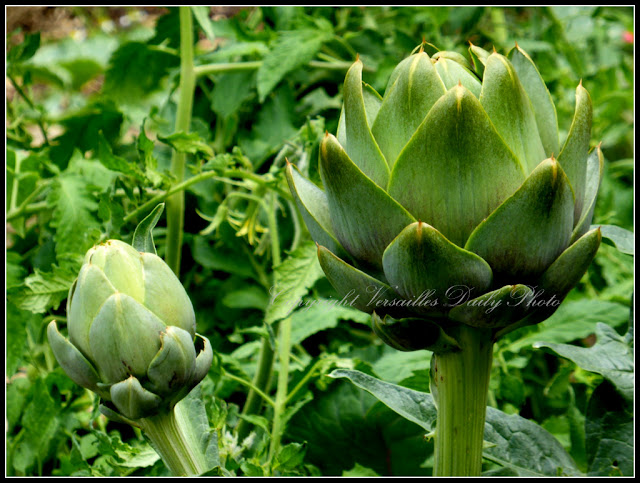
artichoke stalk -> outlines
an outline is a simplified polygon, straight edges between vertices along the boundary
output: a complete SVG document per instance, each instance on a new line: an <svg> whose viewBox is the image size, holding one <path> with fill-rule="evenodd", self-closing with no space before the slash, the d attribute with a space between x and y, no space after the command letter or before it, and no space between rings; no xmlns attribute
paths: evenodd
<svg viewBox="0 0 640 483"><path fill-rule="evenodd" d="M122 241L110 240L91 248L87 253L77 279L71 287L67 301L67 325L69 340L61 335L54 320L48 327L48 339L58 362L73 381L99 395L104 405L100 407L107 416L139 427L144 431L171 471L177 474L197 474L206 470L196 445L197 435L190 435L174 408L206 375L212 363L213 353L209 340L195 332L195 316L191 302L182 285L167 264L155 254L140 252Z"/></svg>
<svg viewBox="0 0 640 483"><path fill-rule="evenodd" d="M383 97L362 81L363 64L358 58L346 75L343 92L344 103L336 136L327 133L320 146L320 172L323 189L307 179L292 165L287 165L287 182L310 233L318 245L318 257L325 274L340 295L350 294L356 308L372 314L372 329L386 343L399 350L432 349L431 390L438 407L434 475L480 475L482 442L493 342L509 331L548 319L585 272L601 244L600 230L589 230L604 162L599 145L589 154L592 117L591 97L581 83L577 86L575 113L564 143L560 144L556 111L551 96L532 59L517 45L505 56L470 45L471 62L456 52L439 52L431 57L421 49L398 64L389 80Z"/></svg>

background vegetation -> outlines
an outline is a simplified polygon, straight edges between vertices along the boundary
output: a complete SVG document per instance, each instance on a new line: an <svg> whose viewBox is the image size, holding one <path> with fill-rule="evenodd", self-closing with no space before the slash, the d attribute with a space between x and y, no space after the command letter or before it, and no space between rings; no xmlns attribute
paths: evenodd
<svg viewBox="0 0 640 483"><path fill-rule="evenodd" d="M290 198L283 172L285 157L317 181L318 143L325 131L336 132L344 74L358 53L365 64L364 80L382 93L392 68L425 39L428 53L451 49L467 55L468 42L505 53L517 42L535 60L556 102L561 133L567 132L573 114L575 89L580 79L591 95L594 107L593 144L602 143L606 165L594 222L633 229L633 64L633 8L603 7L497 8L479 7L294 7L194 8L197 79L189 134L174 131L180 63L178 16L176 9L40 8L27 14L8 7L7 43L6 286L6 472L11 475L166 475L166 469L140 433L98 414L92 394L74 385L56 364L43 330L52 318L64 327L66 295L87 249L100 240L115 238L130 241L135 226L177 185L169 170L173 152L187 153L185 228L180 276L196 308L198 331L210 339L217 353L209 378L202 384L210 424L218 433L221 473L243 475L284 474L323 475L430 475L432 448L423 428L404 419L350 382L326 377L334 368L351 368L410 389L428 391L429 352L399 353L379 342L368 327L368 316L346 307L324 308L317 302L337 297L315 262L315 250ZM553 317L539 326L518 330L497 344L489 406L536 421L560 441L581 473L632 475L633 465L631 310L633 258L604 243L587 274ZM268 403L259 414L240 416L263 340L274 342L278 322L292 307L271 303L273 278L286 279L307 304L291 313L291 347L286 404L279 426L283 447L270 455L273 409ZM632 390L626 393L610 374L559 356L558 343L591 349L592 360L598 360L597 321L605 324L627 352L622 374ZM159 256L165 252L164 216L154 233ZM277 361L267 394L275 395L280 365ZM235 429L241 420L248 438L238 438ZM500 465L487 461L485 471L500 472Z"/></svg>

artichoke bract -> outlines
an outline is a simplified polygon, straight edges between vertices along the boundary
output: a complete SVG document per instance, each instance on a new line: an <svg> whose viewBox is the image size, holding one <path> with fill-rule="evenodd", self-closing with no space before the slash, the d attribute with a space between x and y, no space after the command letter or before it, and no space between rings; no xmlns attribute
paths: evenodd
<svg viewBox="0 0 640 483"><path fill-rule="evenodd" d="M362 81L363 63L358 59L347 72L343 92L344 103L336 135L327 134L320 145L320 172L323 190L306 178L292 165L287 165L287 182L310 233L317 243L320 263L330 282L341 295L351 294L356 308L372 314L374 331L387 343L402 350L451 348L444 331L461 324L492 331L494 338L523 325L537 323L549 317L584 274L600 246L601 235L598 229L589 230L603 168L603 158L599 145L590 153L592 110L590 96L581 83L577 86L573 119L561 144L555 107L548 90L531 58L517 45L505 56L471 45L471 63L456 52L439 52L431 57L421 49L398 64L391 75L383 97Z"/></svg>
<svg viewBox="0 0 640 483"><path fill-rule="evenodd" d="M169 411L205 377L212 363L213 353L209 341L195 332L195 314L187 293L168 265L155 254L140 252L124 242L109 240L89 250L76 280L70 290L67 302L67 324L69 339L63 338L54 321L48 325L48 337L56 359L74 382L98 394L109 409L131 420L150 417L156 414Z"/></svg>

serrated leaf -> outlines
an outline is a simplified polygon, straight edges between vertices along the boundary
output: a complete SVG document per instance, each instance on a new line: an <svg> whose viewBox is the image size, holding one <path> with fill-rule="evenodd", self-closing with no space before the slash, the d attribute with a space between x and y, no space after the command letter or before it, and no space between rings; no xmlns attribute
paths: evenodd
<svg viewBox="0 0 640 483"><path fill-rule="evenodd" d="M122 45L112 54L108 68L105 74L104 93L109 96L119 101L134 101L146 98L149 94L162 87L162 81L172 67L178 66L179 58L169 53L156 49L142 42L130 42Z"/></svg>
<svg viewBox="0 0 640 483"><path fill-rule="evenodd" d="M65 133L54 139L50 154L51 161L62 170L66 169L68 163L75 150L79 150L84 153L90 150L97 151L100 137L99 132L103 133L108 142L111 142L119 137L124 116L113 102L101 100L89 104L78 110L66 113L64 117L58 120L65 128Z"/></svg>
<svg viewBox="0 0 640 483"><path fill-rule="evenodd" d="M605 381L595 389L589 401L587 410L585 427L587 459L589 463L588 475L593 476L634 476L634 429L633 412L629 403L616 394L610 383Z"/></svg>
<svg viewBox="0 0 640 483"><path fill-rule="evenodd" d="M144 176L137 165L119 156L113 154L112 150L102 132L99 133L98 150L98 158L101 164L111 171L118 172L131 177L138 181L144 180Z"/></svg>
<svg viewBox="0 0 640 483"><path fill-rule="evenodd" d="M278 39L272 50L265 56L257 74L257 85L260 102L263 102L266 97L273 89L289 72L302 66L311 60L327 40L333 36L331 29L303 29L280 32Z"/></svg>
<svg viewBox="0 0 640 483"><path fill-rule="evenodd" d="M283 447L282 447L276 458L276 464L274 468L294 469L303 463L306 450L306 443L291 443Z"/></svg>
<svg viewBox="0 0 640 483"><path fill-rule="evenodd" d="M241 106L244 101L251 96L255 85L255 72L231 72L217 76L211 97L211 106L215 113L222 117L228 117L235 113Z"/></svg>
<svg viewBox="0 0 640 483"><path fill-rule="evenodd" d="M623 336L619 335L612 327L602 323L597 323L595 330L597 340L596 344L589 348L565 344L558 344L546 342L533 343L535 348L548 348L560 356L572 361L584 370L599 374L611 382L625 399L632 400L634 391L634 374L633 351Z"/></svg>
<svg viewBox="0 0 640 483"><path fill-rule="evenodd" d="M31 389L30 400L25 408L21 421L22 428L14 441L11 458L12 466L21 474L30 474L34 467L41 468L51 450L49 446L52 442L60 425L60 406L53 400L45 383L42 379L37 379Z"/></svg>
<svg viewBox="0 0 640 483"><path fill-rule="evenodd" d="M99 236L99 223L93 214L98 208L98 202L88 193L86 182L81 176L73 174L66 174L58 177L53 184L53 188L48 198L48 202L53 208L51 225L55 230L54 240L56 244L56 252L57 256L68 253L75 254L84 254L97 240Z"/></svg>
<svg viewBox="0 0 640 483"><path fill-rule="evenodd" d="M309 241L302 244L283 261L275 270L275 284L270 290L271 302L266 311L265 322L269 324L288 316L313 284L324 275L317 258L317 248L313 242Z"/></svg>
<svg viewBox="0 0 640 483"><path fill-rule="evenodd" d="M61 268L55 266L51 272L44 272L37 270L26 278L23 285L15 288L9 291L7 297L18 308L34 313L43 313L50 309L57 309L62 301L67 297L69 289L75 279L77 273Z"/></svg>
<svg viewBox="0 0 640 483"><path fill-rule="evenodd" d="M423 429L397 415L366 392L345 381L331 384L328 390L319 393L295 415L287 425L287 437L295 442L307 441L306 461L320 468L324 476L339 476L350 469L357 463L385 476L426 476L430 474L430 469L425 467L424 461L429 457L430 447L425 441Z"/></svg>
<svg viewBox="0 0 640 483"><path fill-rule="evenodd" d="M540 426L515 414L509 415L488 406L486 417L484 439L492 445L483 449L483 456L496 463L510 468L522 476L555 476L559 474L576 475L580 473L575 463L556 439ZM405 418L417 424L429 432L434 431L437 411L431 394L424 393L387 383L359 371L340 369L336 369L329 376L336 378L347 378L354 384L370 393L390 408Z"/></svg>
<svg viewBox="0 0 640 483"><path fill-rule="evenodd" d="M368 324L371 316L358 310L345 306L335 305L341 301L325 299L315 299L313 304L299 309L292 313L291 318L292 329L291 336L291 344L294 345L299 343L314 334L327 329L334 328L338 325L340 320L353 320L360 323Z"/></svg>
<svg viewBox="0 0 640 483"><path fill-rule="evenodd" d="M199 154L210 158L214 156L213 149L196 133L191 133L177 132L165 137L158 135L158 140L169 145L179 152L190 154Z"/></svg>

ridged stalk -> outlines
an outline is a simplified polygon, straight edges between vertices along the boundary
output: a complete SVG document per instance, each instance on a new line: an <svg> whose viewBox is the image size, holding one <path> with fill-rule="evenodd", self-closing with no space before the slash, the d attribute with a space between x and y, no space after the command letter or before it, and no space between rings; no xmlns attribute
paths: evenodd
<svg viewBox="0 0 640 483"><path fill-rule="evenodd" d="M435 439L435 459L433 476L477 476L481 475L483 439L488 389L492 362L493 344L489 331L462 326L456 335L456 339L461 346L461 350L442 354L433 354L431 371L431 390L438 408Z"/></svg>
<svg viewBox="0 0 640 483"><path fill-rule="evenodd" d="M174 476L192 476L199 475L208 470L206 459L200 447L199 441L201 435L195 434L188 420L182 414L178 405L168 413L163 413L150 418L144 418L136 421L166 465Z"/></svg>

